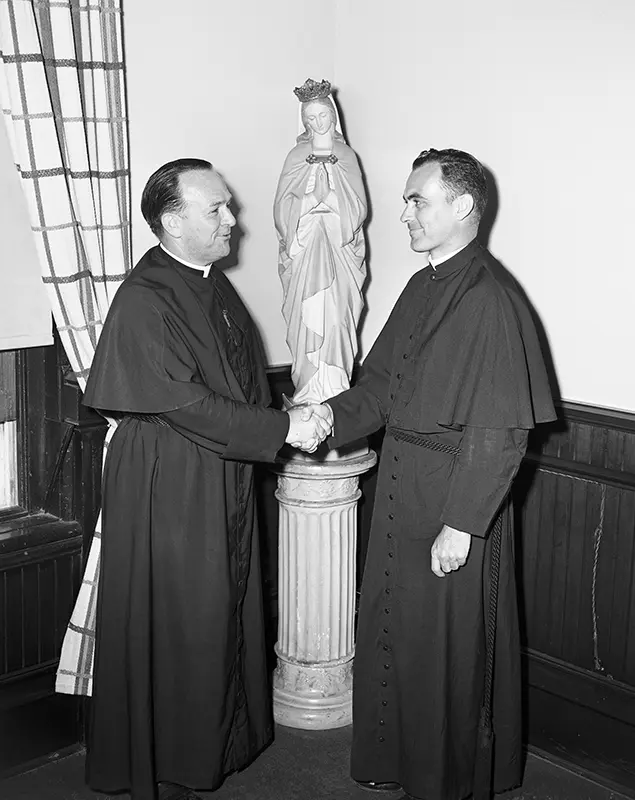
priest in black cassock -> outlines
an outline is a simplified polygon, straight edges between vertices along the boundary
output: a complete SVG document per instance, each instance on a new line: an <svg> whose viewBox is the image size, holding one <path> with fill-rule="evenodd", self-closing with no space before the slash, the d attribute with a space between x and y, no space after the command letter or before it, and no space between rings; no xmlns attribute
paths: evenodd
<svg viewBox="0 0 635 800"><path fill-rule="evenodd" d="M354 671L352 777L369 790L405 790L407 797L429 800L461 800L472 794L489 797L489 782L497 793L521 783L520 653L509 489L525 451L529 429L555 418L550 389L531 313L514 279L475 238L488 199L483 167L471 155L455 150L429 150L417 157L405 188L402 221L408 225L412 250L428 253L429 264L410 279L366 360L359 384L321 406L326 420L335 424L330 446L337 447L386 426L369 544L361 594ZM500 564L493 670L493 704L484 703L493 716L493 771L490 775L491 725L479 723L484 702L486 635L492 580L492 540L500 542Z"/></svg>
<svg viewBox="0 0 635 800"><path fill-rule="evenodd" d="M101 334L83 402L120 421L108 450L103 479L103 545L97 610L94 684L88 740L87 781L93 789L106 792L130 791L134 800L197 798L191 789L215 790L226 774L247 765L272 739L272 721L266 667L257 526L254 504L253 461L272 461L286 440L311 450L324 435L316 420L304 420L298 409L285 412L267 408L270 399L261 344L251 318L228 279L213 263L229 253L229 239L235 220L230 209L231 195L222 179L207 161L184 159L164 165L151 176L142 196L142 212L161 243L147 252L118 290Z"/></svg>

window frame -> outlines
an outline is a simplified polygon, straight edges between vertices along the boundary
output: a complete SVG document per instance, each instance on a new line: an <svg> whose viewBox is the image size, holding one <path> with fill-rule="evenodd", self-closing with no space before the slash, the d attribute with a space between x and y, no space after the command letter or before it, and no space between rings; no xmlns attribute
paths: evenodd
<svg viewBox="0 0 635 800"><path fill-rule="evenodd" d="M81 405L82 393L71 369L57 334L53 345L16 350L16 379L18 504L0 510L0 539L6 541L12 534L23 537L31 517L35 526L41 525L43 516L56 520L80 522L85 546L92 537L101 499L101 456L107 423L99 414ZM60 451L65 435L69 437L66 450ZM55 468L59 458L62 462L56 477Z"/></svg>
<svg viewBox="0 0 635 800"><path fill-rule="evenodd" d="M42 400L34 389L40 375L33 375L29 380L29 368L37 367L37 360L25 350L15 350L15 373L17 427L16 425L18 504L0 509L0 523L7 523L13 520L21 520L35 511L41 478L42 462L40 429L43 423L44 411ZM33 384L30 392L28 384ZM42 351L45 348L35 348Z"/></svg>

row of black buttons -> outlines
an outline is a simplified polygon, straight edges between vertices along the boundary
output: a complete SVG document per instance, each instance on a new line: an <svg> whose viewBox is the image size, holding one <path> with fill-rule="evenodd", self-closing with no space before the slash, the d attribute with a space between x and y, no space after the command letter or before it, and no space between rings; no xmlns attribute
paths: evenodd
<svg viewBox="0 0 635 800"><path fill-rule="evenodd" d="M387 601L391 598L393 588L389 585L385 585L384 591ZM388 654L392 653L392 648L385 639L382 647L384 652ZM390 548L393 535L392 531L386 530L386 537ZM384 670L387 671L391 669L391 663L387 660L383 665ZM390 615L392 609L388 605L384 607L384 615ZM381 716L378 721L379 726L384 727L387 721ZM381 700L381 708L386 708L389 702L385 698ZM387 517L390 522L394 521L394 513L390 510ZM389 632L389 627L382 627L383 634L388 638ZM387 579L391 578L391 573L390 569L385 569L384 574ZM388 688L388 681L384 679L380 682L382 688ZM394 551L389 549L387 553L389 559L393 559L394 555ZM381 735L377 739L380 744L385 742L385 736ZM391 502L394 501L394 494L389 493L388 498ZM392 480L396 480L397 476L393 473ZM395 461L399 460L398 456L393 456ZM402 378L399 373L397 378Z"/></svg>
<svg viewBox="0 0 635 800"><path fill-rule="evenodd" d="M410 357L408 353L404 353L403 355L402 353L402 360L406 360ZM402 376L402 372L398 372L396 376L397 380L401 380ZM390 399L394 401L394 393L390 393ZM411 333L409 336L409 340L413 340L413 336Z"/></svg>

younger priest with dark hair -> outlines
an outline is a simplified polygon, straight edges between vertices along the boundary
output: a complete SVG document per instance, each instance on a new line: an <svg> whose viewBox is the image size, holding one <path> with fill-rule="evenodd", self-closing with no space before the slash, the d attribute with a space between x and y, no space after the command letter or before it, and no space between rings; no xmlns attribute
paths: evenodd
<svg viewBox="0 0 635 800"><path fill-rule="evenodd" d="M366 360L359 384L317 408L335 429L329 445L335 448L386 426L360 604L354 673L352 777L365 788L376 791L405 789L407 797L425 800L478 800L500 791L516 786L521 780L520 655L509 489L525 451L529 429L555 418L548 380L530 310L515 280L475 238L488 199L484 169L473 156L458 150L429 150L417 157L405 188L402 221L407 224L412 250L428 254L429 264L410 279ZM492 705L488 702L486 683L486 635L495 631ZM497 614L491 600L499 561ZM490 712L494 731L493 776L488 774L492 762Z"/></svg>

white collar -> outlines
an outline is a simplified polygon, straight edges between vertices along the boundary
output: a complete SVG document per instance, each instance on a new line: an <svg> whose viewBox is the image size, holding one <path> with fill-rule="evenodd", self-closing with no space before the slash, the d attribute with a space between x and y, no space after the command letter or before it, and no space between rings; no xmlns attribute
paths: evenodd
<svg viewBox="0 0 635 800"><path fill-rule="evenodd" d="M170 251L160 242L159 245L169 256L178 261L184 265L188 267L199 271L203 273L203 277L207 278L213 264L206 265L204 266L191 263L180 257Z"/></svg>
<svg viewBox="0 0 635 800"><path fill-rule="evenodd" d="M451 252L438 258L432 259L429 255L429 263L435 271L437 266L451 258L465 248L468 245L466 244Z"/></svg>

